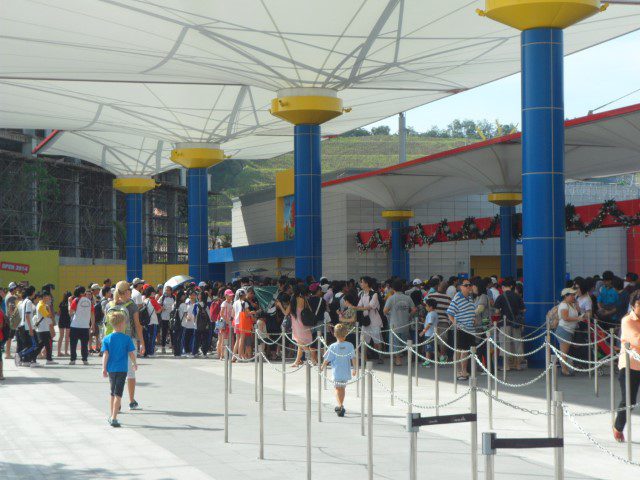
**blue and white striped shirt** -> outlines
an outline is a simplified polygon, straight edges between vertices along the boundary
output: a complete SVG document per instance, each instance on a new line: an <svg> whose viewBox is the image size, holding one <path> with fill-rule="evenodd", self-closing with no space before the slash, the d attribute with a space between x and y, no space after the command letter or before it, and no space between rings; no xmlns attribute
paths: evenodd
<svg viewBox="0 0 640 480"><path fill-rule="evenodd" d="M473 332L474 328L475 312L475 305L471 296L466 297L459 292L454 296L446 313L454 318L458 327L470 332Z"/></svg>

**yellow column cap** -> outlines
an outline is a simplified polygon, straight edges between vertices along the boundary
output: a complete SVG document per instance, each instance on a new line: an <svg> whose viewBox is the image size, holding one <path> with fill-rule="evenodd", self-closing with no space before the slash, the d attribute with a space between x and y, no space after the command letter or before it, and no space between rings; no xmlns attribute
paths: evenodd
<svg viewBox="0 0 640 480"><path fill-rule="evenodd" d="M334 90L323 88L294 88L279 90L278 97L272 100L270 113L275 116L295 125L306 124L319 125L339 116L346 111L350 111L350 109L344 109L342 101Z"/></svg>
<svg viewBox="0 0 640 480"><path fill-rule="evenodd" d="M518 192L512 192L510 193L493 193L488 195L487 200L495 205L504 206L514 206L519 205L522 201L522 194Z"/></svg>
<svg viewBox="0 0 640 480"><path fill-rule="evenodd" d="M113 179L113 188L126 194L137 193L141 194L154 189L157 185L154 179L147 177L121 177Z"/></svg>
<svg viewBox="0 0 640 480"><path fill-rule="evenodd" d="M409 210L384 210L381 214L383 218L392 221L401 221L408 220L414 217L413 211Z"/></svg>
<svg viewBox="0 0 640 480"><path fill-rule="evenodd" d="M608 4L602 4L600 0L486 0L484 11L478 10L480 16L486 16L496 21L520 30L527 30L537 28L553 28L564 29L607 8Z"/></svg>
<svg viewBox="0 0 640 480"><path fill-rule="evenodd" d="M217 144L199 143L178 143L171 153L170 160L187 168L208 168L217 164L224 160L224 153Z"/></svg>

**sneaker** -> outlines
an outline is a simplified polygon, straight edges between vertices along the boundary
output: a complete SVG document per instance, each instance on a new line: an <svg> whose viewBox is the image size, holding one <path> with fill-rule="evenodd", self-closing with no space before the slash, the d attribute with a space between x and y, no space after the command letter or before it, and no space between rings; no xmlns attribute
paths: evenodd
<svg viewBox="0 0 640 480"><path fill-rule="evenodd" d="M338 413L337 411L338 416L340 417L344 417L346 412L346 411L344 407L341 407L339 411Z"/></svg>
<svg viewBox="0 0 640 480"><path fill-rule="evenodd" d="M625 438L623 432L621 432L615 429L615 426L613 429L613 434L615 441L619 443L623 443L625 440Z"/></svg>
<svg viewBox="0 0 640 480"><path fill-rule="evenodd" d="M46 363L46 365L56 365L59 363L57 362L52 360L48 360Z"/></svg>
<svg viewBox="0 0 640 480"><path fill-rule="evenodd" d="M28 366L32 368L37 368L41 367L41 365L35 361L33 361L29 363Z"/></svg>
<svg viewBox="0 0 640 480"><path fill-rule="evenodd" d="M14 361L16 366L21 366L21 362L22 364L20 357L18 353L15 353L14 357Z"/></svg>
<svg viewBox="0 0 640 480"><path fill-rule="evenodd" d="M337 413L341 411L341 407L340 406L336 406L334 409L335 412Z"/></svg>
<svg viewBox="0 0 640 480"><path fill-rule="evenodd" d="M129 409L132 410L136 410L140 409L138 402L134 400L134 401L129 404Z"/></svg>
<svg viewBox="0 0 640 480"><path fill-rule="evenodd" d="M431 368L432 366L431 362L430 361L426 361L422 363L422 366L426 368Z"/></svg>
<svg viewBox="0 0 640 480"><path fill-rule="evenodd" d="M121 427L121 425L117 419L110 419L109 423L111 426L112 427L117 428Z"/></svg>
<svg viewBox="0 0 640 480"><path fill-rule="evenodd" d="M74 365L76 364L75 360L71 360L69 363L69 365Z"/></svg>
<svg viewBox="0 0 640 480"><path fill-rule="evenodd" d="M445 362L446 360L446 356L442 355L441 355L439 359L440 362Z"/></svg>
<svg viewBox="0 0 640 480"><path fill-rule="evenodd" d="M83 360L83 363L85 366L90 364L89 363L87 360Z"/></svg>

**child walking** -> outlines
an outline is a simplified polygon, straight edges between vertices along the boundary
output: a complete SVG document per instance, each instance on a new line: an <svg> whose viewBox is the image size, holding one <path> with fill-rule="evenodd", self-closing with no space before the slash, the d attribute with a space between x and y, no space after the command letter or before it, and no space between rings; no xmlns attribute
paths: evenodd
<svg viewBox="0 0 640 480"><path fill-rule="evenodd" d="M355 374L355 360L354 355L355 351L354 346L345 340L349 332L349 327L344 324L337 324L334 329L334 335L337 341L329 346L324 356L324 361L320 367L321 372L329 364L331 364L336 394L337 404L335 411L339 417L344 417L346 411L344 407L344 402L346 391L346 384Z"/></svg>
<svg viewBox="0 0 640 480"><path fill-rule="evenodd" d="M426 316L423 330L420 332L420 336L433 340L435 328L438 323L438 315L436 311L437 301L433 298L429 298L426 302L427 315ZM425 345L425 358L427 359L422 365L428 368L432 367L430 360L435 357L434 348L434 343L431 341Z"/></svg>
<svg viewBox="0 0 640 480"><path fill-rule="evenodd" d="M101 351L103 352L102 371L103 377L109 377L110 385L110 415L107 422L113 427L120 427L117 417L120 410L121 402L128 369L128 356L131 360L134 370L137 370L136 357L135 353L136 349L131 337L123 333L126 319L124 312L116 310L110 310L107 314L107 323L111 325L114 331L103 339L102 347Z"/></svg>

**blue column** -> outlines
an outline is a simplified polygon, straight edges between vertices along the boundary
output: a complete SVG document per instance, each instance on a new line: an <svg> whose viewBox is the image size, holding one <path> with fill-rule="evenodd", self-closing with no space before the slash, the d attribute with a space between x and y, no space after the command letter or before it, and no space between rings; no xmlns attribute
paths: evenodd
<svg viewBox="0 0 640 480"><path fill-rule="evenodd" d="M208 263L208 203L207 172L207 168L191 168L187 170L187 191L188 214L188 245L189 275L193 277L196 282L205 281L208 279L209 266Z"/></svg>
<svg viewBox="0 0 640 480"><path fill-rule="evenodd" d="M321 140L320 135L321 129L319 125L294 125L294 172L295 194L294 200L295 218L295 271L296 277L304 279L310 274L317 280L321 277L322 267L321 197Z"/></svg>
<svg viewBox="0 0 640 480"><path fill-rule="evenodd" d="M409 252L404 248L404 244L402 236L403 231L408 225L408 221L405 220L401 221L391 221L391 275L404 279L410 280L409 259Z"/></svg>
<svg viewBox="0 0 640 480"><path fill-rule="evenodd" d="M523 222L524 282L527 326L539 326L545 322L545 314L554 304L564 284L565 269L564 154L563 49L563 31L551 28L535 28L521 33L522 60L522 146ZM545 354L541 350L534 360L534 364L543 365Z"/></svg>
<svg viewBox="0 0 640 480"><path fill-rule="evenodd" d="M515 238L513 234L513 225L515 214L515 206L500 206L500 240L501 270L501 277L511 277L515 280L517 273L517 266L516 245Z"/></svg>
<svg viewBox="0 0 640 480"><path fill-rule="evenodd" d="M143 252L142 239L143 225L142 214L143 210L142 205L142 194L138 193L130 193L126 195L126 271L127 279L130 283L134 278L143 278L142 272L143 270Z"/></svg>

